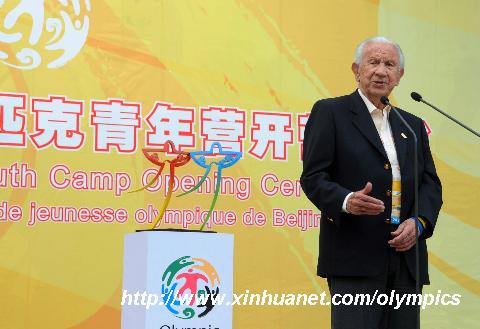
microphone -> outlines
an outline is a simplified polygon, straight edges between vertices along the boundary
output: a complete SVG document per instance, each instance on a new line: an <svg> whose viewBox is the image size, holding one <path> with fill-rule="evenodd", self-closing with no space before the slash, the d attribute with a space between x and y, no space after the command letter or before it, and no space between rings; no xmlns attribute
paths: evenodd
<svg viewBox="0 0 480 329"><path fill-rule="evenodd" d="M415 92L412 92L411 95L412 99L413 99L418 102L422 101L422 96L419 94Z"/></svg>
<svg viewBox="0 0 480 329"><path fill-rule="evenodd" d="M380 99L381 103L385 105L390 105L393 109L393 106L391 105L387 96L382 96Z"/></svg>
<svg viewBox="0 0 480 329"><path fill-rule="evenodd" d="M480 137L480 134L476 131L462 123L448 114L444 112L435 106L424 100L423 99L421 95L415 92L412 92L411 95L412 99L418 102L421 102L429 106L445 116L456 123L464 128L474 134L478 137Z"/></svg>
<svg viewBox="0 0 480 329"><path fill-rule="evenodd" d="M393 111L407 128L413 137L414 143L414 175L414 205L415 227L415 260L416 268L415 273L416 287L416 293L420 295L419 274L419 252L418 245L419 237L418 233L419 229L418 216L418 141L417 136L410 125L406 121L400 113L389 101L388 96L382 96L380 100L384 105L389 105ZM420 310L418 307L417 314L417 328L420 328L420 316L419 314ZM420 95L415 93L417 95L421 97Z"/></svg>

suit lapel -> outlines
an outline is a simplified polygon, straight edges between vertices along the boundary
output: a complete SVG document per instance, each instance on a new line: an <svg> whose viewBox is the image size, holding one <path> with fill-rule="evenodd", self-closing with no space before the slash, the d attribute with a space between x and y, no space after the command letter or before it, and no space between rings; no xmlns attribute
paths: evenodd
<svg viewBox="0 0 480 329"><path fill-rule="evenodd" d="M355 115L352 115L352 122L361 133L374 147L374 148L384 156L384 158L388 160L386 153L381 140L371 116L365 104L360 96L356 90L355 92L351 94L352 103L351 112Z"/></svg>

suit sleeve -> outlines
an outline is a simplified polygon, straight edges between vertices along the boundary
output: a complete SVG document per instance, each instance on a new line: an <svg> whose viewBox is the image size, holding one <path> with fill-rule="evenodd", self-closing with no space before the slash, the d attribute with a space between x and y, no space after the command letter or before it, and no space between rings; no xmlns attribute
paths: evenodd
<svg viewBox="0 0 480 329"><path fill-rule="evenodd" d="M426 227L420 238L426 239L432 236L443 201L442 200L442 188L440 180L436 172L436 170L429 146L429 139L424 126L423 122L421 122L421 128L420 141L422 149L424 165L423 173L419 178L419 193L418 191L419 199L419 216L426 220Z"/></svg>
<svg viewBox="0 0 480 329"><path fill-rule="evenodd" d="M303 150L303 171L300 180L302 188L308 198L315 206L329 217L336 225L340 225L340 215L345 197L351 192L332 180L331 177L332 169L335 164L335 124L332 111L324 101L318 101L314 106L308 120L305 128Z"/></svg>

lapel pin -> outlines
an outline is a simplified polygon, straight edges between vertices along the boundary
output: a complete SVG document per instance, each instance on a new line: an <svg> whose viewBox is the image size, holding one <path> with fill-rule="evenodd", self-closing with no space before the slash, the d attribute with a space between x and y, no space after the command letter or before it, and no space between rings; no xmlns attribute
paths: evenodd
<svg viewBox="0 0 480 329"><path fill-rule="evenodd" d="M401 136L406 139L407 137L402 131Z"/></svg>

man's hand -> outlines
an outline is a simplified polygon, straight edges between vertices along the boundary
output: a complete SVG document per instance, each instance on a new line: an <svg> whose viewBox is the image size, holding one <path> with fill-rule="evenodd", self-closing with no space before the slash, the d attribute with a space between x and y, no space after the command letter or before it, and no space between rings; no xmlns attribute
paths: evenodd
<svg viewBox="0 0 480 329"><path fill-rule="evenodd" d="M416 223L414 218L410 218L405 221L401 223L395 231L391 233L394 238L388 241L389 245L397 251L406 251L415 245L415 235Z"/></svg>
<svg viewBox="0 0 480 329"><path fill-rule="evenodd" d="M356 215L377 215L383 212L385 208L383 201L372 197L367 195L372 191L372 185L369 181L362 190L355 192L349 197L347 201L346 208L347 212Z"/></svg>

